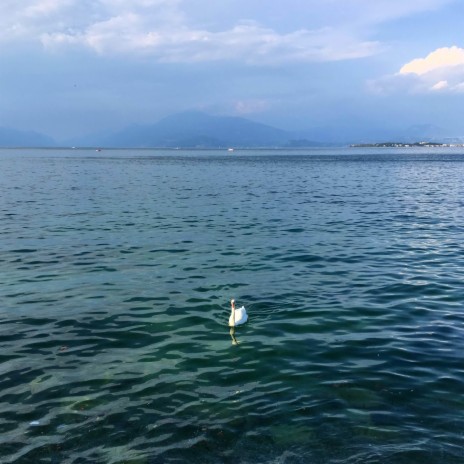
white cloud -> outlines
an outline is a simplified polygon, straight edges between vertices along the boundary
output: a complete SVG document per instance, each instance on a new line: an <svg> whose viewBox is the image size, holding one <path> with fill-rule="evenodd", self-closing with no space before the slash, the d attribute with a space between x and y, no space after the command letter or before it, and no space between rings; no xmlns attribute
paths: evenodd
<svg viewBox="0 0 464 464"><path fill-rule="evenodd" d="M442 80L433 85L431 89L434 90L438 91L443 90L449 88L449 85L447 81L446 80Z"/></svg>
<svg viewBox="0 0 464 464"><path fill-rule="evenodd" d="M464 65L464 49L453 46L448 48L449 47L440 48L430 53L424 58L417 58L405 64L399 71L400 74L406 74L411 73L419 75L423 75L433 71L453 66Z"/></svg>
<svg viewBox="0 0 464 464"><path fill-rule="evenodd" d="M456 92L464 92L464 81L462 82L461 82L455 85L453 88Z"/></svg>
<svg viewBox="0 0 464 464"><path fill-rule="evenodd" d="M397 73L393 75L383 77L368 83L368 87L373 91L377 93L458 93L464 92L464 49L456 46L439 48L431 52L424 58L416 58L403 65Z"/></svg>
<svg viewBox="0 0 464 464"><path fill-rule="evenodd" d="M200 62L224 60L238 60L250 63L267 64L290 62L335 61L368 57L379 53L384 47L368 36L377 24L439 8L455 0L325 0L289 0L285 3L269 2L265 8L247 0L226 0L220 5L208 0L3 0L0 4L0 45L22 41L41 43L48 50L66 50L70 47L86 48L100 54L116 54L149 56L158 61L169 62ZM208 20L203 19L210 10L214 12Z"/></svg>
<svg viewBox="0 0 464 464"><path fill-rule="evenodd" d="M238 60L250 63L268 64L288 62L333 61L366 57L378 53L380 48L377 42L364 39L355 32L327 26L314 29L299 28L286 32L280 32L257 21L249 20L237 20L233 25L219 29L201 27L191 23L182 10L183 0L22 0L20 8L13 0L6 0L0 6L0 43L10 43L15 41L40 42L48 49L65 49L70 46L87 48L101 54L125 54L150 56L159 61L170 62L199 62L223 60Z"/></svg>
<svg viewBox="0 0 464 464"><path fill-rule="evenodd" d="M26 2L26 5L23 11L24 16L32 18L37 17L48 15L60 10L65 6L69 6L71 2L62 0L61 1L53 0L40 0L33 2Z"/></svg>
<svg viewBox="0 0 464 464"><path fill-rule="evenodd" d="M176 27L161 25L151 28L146 18L134 13L124 13L91 25L83 31L46 33L41 35L41 41L47 47L60 46L64 44L75 44L89 47L100 53L135 53L151 55L161 61L170 62L196 62L232 59L242 60L251 63L260 63L269 64L296 61L331 61L360 58L375 54L380 46L375 42L363 41L328 29L315 31L300 30L286 34L280 34L255 22L244 21L227 30L216 32L200 29L190 28L181 23Z"/></svg>

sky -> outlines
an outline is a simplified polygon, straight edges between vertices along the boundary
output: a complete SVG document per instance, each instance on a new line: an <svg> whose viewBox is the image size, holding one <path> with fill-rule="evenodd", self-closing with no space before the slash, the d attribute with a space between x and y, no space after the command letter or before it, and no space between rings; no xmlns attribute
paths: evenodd
<svg viewBox="0 0 464 464"><path fill-rule="evenodd" d="M464 136L463 106L464 102L464 1L458 0L268 0L2 0L0 4L0 126L42 132L59 140L101 132L112 132L133 124L150 124L177 112L196 110L219 115L240 116L288 130L304 130L325 127L351 131L356 134L383 129L398 130L421 124L437 125L451 135Z"/></svg>

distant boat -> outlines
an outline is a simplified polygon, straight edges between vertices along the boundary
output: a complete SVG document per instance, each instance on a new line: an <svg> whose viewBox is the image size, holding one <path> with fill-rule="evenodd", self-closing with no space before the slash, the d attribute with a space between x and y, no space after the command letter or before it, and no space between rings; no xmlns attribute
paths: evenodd
<svg viewBox="0 0 464 464"><path fill-rule="evenodd" d="M232 152L235 150L232 148L228 148L228 152Z"/></svg>

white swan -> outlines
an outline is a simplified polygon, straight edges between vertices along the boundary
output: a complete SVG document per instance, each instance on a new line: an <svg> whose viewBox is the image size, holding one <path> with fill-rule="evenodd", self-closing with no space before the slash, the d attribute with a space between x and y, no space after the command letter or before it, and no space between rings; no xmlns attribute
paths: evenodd
<svg viewBox="0 0 464 464"><path fill-rule="evenodd" d="M229 326L232 327L243 324L247 321L248 317L244 306L240 306L242 307L236 309L235 306L235 301L233 298L231 301L231 314L229 318Z"/></svg>

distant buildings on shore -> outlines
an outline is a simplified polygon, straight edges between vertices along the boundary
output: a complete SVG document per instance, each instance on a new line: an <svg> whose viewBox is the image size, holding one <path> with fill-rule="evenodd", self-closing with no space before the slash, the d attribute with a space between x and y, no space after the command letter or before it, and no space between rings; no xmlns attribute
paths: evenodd
<svg viewBox="0 0 464 464"><path fill-rule="evenodd" d="M420 147L464 147L464 143L441 143L421 141L421 142L408 143L396 142L373 143L369 143L351 144L350 147L376 147L397 148Z"/></svg>

